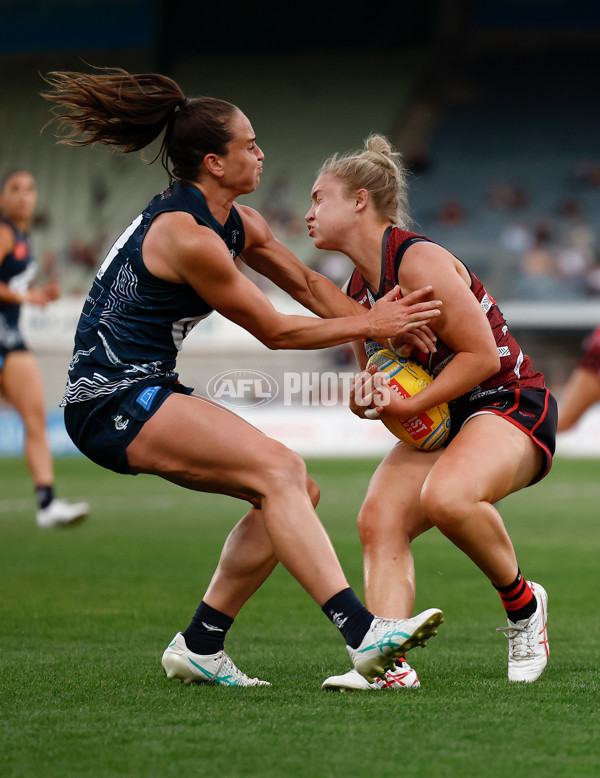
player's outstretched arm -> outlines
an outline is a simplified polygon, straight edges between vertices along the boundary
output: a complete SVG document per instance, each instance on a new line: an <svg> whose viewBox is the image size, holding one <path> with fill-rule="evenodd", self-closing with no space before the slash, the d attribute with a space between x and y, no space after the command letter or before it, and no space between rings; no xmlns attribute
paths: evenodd
<svg viewBox="0 0 600 778"><path fill-rule="evenodd" d="M335 284L324 276L312 270L299 260L292 251L276 238L264 218L255 210L246 206L237 206L243 220L246 240L242 258L249 267L268 278L280 288L313 313L324 318L362 314L365 309L338 289Z"/></svg>
<svg viewBox="0 0 600 778"><path fill-rule="evenodd" d="M151 271L168 280L187 282L217 311L249 331L270 348L314 349L335 345L366 337L383 339L428 323L439 314L439 303L435 301L413 304L411 299L393 301L399 292L397 288L378 301L370 311L358 315L332 319L323 319L301 316L286 316L277 311L266 296L236 268L223 241L208 228L200 228L184 215L175 214L169 221L171 226L159 240L149 244L145 259Z"/></svg>
<svg viewBox="0 0 600 778"><path fill-rule="evenodd" d="M256 211L246 206L237 206L243 218L246 235L246 244L243 254L243 258L246 264L269 279L309 310L322 318L334 318L344 316L364 315L368 310L348 296L327 278L304 265L284 244L277 240L263 217ZM406 307L415 306L414 312L427 312L436 308L436 301L426 298L431 297L431 286L427 285L422 289L418 290L405 301ZM422 344L429 340L427 332L423 338L407 339L414 345Z"/></svg>

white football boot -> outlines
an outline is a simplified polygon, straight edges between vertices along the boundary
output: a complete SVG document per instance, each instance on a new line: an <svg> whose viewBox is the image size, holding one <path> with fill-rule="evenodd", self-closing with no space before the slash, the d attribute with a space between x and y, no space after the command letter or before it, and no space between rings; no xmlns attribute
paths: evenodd
<svg viewBox="0 0 600 778"><path fill-rule="evenodd" d="M534 594L537 604L536 611L527 619L521 620L514 623L508 618L508 627L496 628L507 635L509 642L508 665L508 677L509 681L532 682L538 679L546 666L550 652L546 625L548 596L546 591L540 584L528 582Z"/></svg>
<svg viewBox="0 0 600 778"><path fill-rule="evenodd" d="M323 689L343 692L347 690L358 690L407 689L420 687L420 682L416 672L406 661L397 660L393 668L387 670L384 676L375 678L374 682L370 683L354 669L342 675L328 677L322 685Z"/></svg>
<svg viewBox="0 0 600 778"><path fill-rule="evenodd" d="M85 502L74 503L70 503L64 500L55 498L44 509L38 509L36 513L36 519L38 527L45 529L60 527L72 526L77 524L85 518L89 512L90 508L89 504Z"/></svg>
<svg viewBox="0 0 600 778"><path fill-rule="evenodd" d="M188 650L183 634L179 632L165 651L162 658L162 665L169 679L177 678L187 685L192 683L231 686L271 686L269 682L249 677L239 670L224 650L210 655L199 655Z"/></svg>
<svg viewBox="0 0 600 778"><path fill-rule="evenodd" d="M374 682L377 677L383 676L386 670L393 668L396 659L407 651L418 645L424 646L429 638L437 634L438 628L444 619L442 610L431 608L409 619L398 620L375 617L360 645L356 649L346 646L356 671L370 683Z"/></svg>

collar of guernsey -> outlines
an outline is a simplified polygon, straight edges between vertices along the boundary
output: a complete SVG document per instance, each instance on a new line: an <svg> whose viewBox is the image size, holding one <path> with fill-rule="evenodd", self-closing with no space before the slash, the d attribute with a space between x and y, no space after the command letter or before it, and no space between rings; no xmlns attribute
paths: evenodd
<svg viewBox="0 0 600 778"><path fill-rule="evenodd" d="M180 181L177 181L154 198L148 207L151 217L170 211L184 211L190 213L198 223L210 228L224 240L231 254L235 257L243 251L245 240L245 236L243 224L241 217L234 205L225 224L221 224L214 216L210 210L203 194L195 185Z"/></svg>

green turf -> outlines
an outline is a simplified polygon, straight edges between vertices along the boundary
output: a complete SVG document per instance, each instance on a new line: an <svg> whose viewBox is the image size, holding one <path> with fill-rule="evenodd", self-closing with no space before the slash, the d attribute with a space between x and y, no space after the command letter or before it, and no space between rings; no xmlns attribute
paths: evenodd
<svg viewBox="0 0 600 778"><path fill-rule="evenodd" d="M506 681L506 640L493 630L504 623L498 597L472 564L434 530L415 543L419 609L439 605L447 616L437 638L410 656L423 681L421 690L394 693L326 693L319 690L322 679L349 666L342 638L287 573L279 569L238 617L228 639L229 652L247 673L272 680L273 688L241 689L184 686L163 676L159 656L176 631L186 626L208 582L226 533L244 508L229 498L190 493L154 478L115 476L81 459L56 461L61 495L90 500L94 514L77 529L42 532L35 527L30 484L21 461L0 459L0 777L197 776L306 776L312 778L374 776L596 776L600 775L599 664L600 624L598 588L600 461L558 461L546 481L504 501L501 507L526 575L544 583L550 594L551 663L538 683L523 686ZM320 511L353 586L361 592L361 559L354 519L375 461L309 462L323 493Z"/></svg>

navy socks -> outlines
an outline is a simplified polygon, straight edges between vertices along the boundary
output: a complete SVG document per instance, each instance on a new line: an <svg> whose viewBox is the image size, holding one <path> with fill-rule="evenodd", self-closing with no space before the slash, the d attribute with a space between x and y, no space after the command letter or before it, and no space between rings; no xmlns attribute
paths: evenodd
<svg viewBox="0 0 600 778"><path fill-rule="evenodd" d="M323 611L333 623L342 633L348 645L352 648L356 648L360 645L374 618L373 614L360 602L350 587L331 597L322 607Z"/></svg>
<svg viewBox="0 0 600 778"><path fill-rule="evenodd" d="M341 632L348 645L355 649L359 646L369 628L374 617L358 599L350 587L336 594L323 605L322 610ZM183 633L188 649L195 653L203 655L213 654L223 649L225 637L233 622L232 618L208 605L202 600L187 629Z"/></svg>
<svg viewBox="0 0 600 778"><path fill-rule="evenodd" d="M226 634L233 622L232 618L208 605L202 600L190 624L183 633L188 649L196 654L207 655L213 654L223 649Z"/></svg>
<svg viewBox="0 0 600 778"><path fill-rule="evenodd" d="M54 495L53 486L37 486L36 489L36 497L39 509L45 509L52 501L54 499Z"/></svg>

